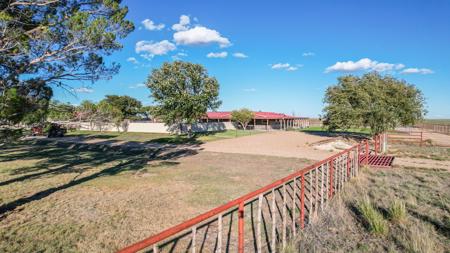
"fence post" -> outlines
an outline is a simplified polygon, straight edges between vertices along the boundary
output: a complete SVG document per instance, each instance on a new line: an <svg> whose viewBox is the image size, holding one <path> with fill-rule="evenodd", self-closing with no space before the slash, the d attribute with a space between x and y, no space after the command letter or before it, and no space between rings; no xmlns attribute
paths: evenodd
<svg viewBox="0 0 450 253"><path fill-rule="evenodd" d="M331 159L330 162L330 185L329 194L329 198L331 198L333 193L333 181L334 165L334 159Z"/></svg>
<svg viewBox="0 0 450 253"><path fill-rule="evenodd" d="M350 151L348 151L347 154L347 176L346 181L349 179L350 175Z"/></svg>
<svg viewBox="0 0 450 253"><path fill-rule="evenodd" d="M244 203L243 201L239 204L238 213L238 252L240 253L244 253Z"/></svg>
<svg viewBox="0 0 450 253"><path fill-rule="evenodd" d="M365 151L366 149L365 154L365 164L368 165L369 157L369 144L368 140L366 140L365 145Z"/></svg>
<svg viewBox="0 0 450 253"><path fill-rule="evenodd" d="M304 172L302 172L301 177L301 185L300 202L301 202L300 205L301 212L300 217L300 226L302 230L304 227L304 220L305 216L304 212L305 201L304 197L305 193L305 179Z"/></svg>

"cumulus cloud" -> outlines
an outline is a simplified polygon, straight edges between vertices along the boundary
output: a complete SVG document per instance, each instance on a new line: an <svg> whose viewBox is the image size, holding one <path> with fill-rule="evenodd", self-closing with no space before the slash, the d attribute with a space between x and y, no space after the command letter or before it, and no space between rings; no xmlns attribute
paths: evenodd
<svg viewBox="0 0 450 253"><path fill-rule="evenodd" d="M333 65L326 68L325 73L336 72L351 72L363 70L372 70L381 72L393 70L398 70L406 67L402 64L398 64L386 63L374 61L368 58L363 58L355 62L351 61L341 62L337 62Z"/></svg>
<svg viewBox="0 0 450 253"><path fill-rule="evenodd" d="M85 87L81 87L73 89L74 92L79 93L93 93L94 91L93 89Z"/></svg>
<svg viewBox="0 0 450 253"><path fill-rule="evenodd" d="M172 43L167 40L164 40L159 42L147 41L138 41L136 44L135 49L136 53L143 53L140 55L147 58L151 58L156 55L164 55L171 51L175 50L176 46Z"/></svg>
<svg viewBox="0 0 450 253"><path fill-rule="evenodd" d="M173 36L175 43L181 45L203 45L217 43L221 48L226 47L232 45L228 38L222 36L218 31L201 26L198 26L184 31L180 31L176 32Z"/></svg>
<svg viewBox="0 0 450 253"><path fill-rule="evenodd" d="M179 23L172 25L172 30L177 31L184 31L189 29L190 21L190 17L186 15L181 15L179 21Z"/></svg>
<svg viewBox="0 0 450 253"><path fill-rule="evenodd" d="M288 63L278 63L276 64L272 64L271 67L272 69L277 70L295 71L299 69L299 68L303 66L303 65L298 64L294 66Z"/></svg>
<svg viewBox="0 0 450 253"><path fill-rule="evenodd" d="M152 31L157 31L162 30L165 26L165 25L161 23L162 24L155 24L152 20L148 19L146 19L141 22L144 26L145 29Z"/></svg>
<svg viewBox="0 0 450 253"><path fill-rule="evenodd" d="M400 73L405 74L431 74L435 72L430 69L426 68L409 68L405 69Z"/></svg>
<svg viewBox="0 0 450 253"><path fill-rule="evenodd" d="M301 55L305 57L313 56L316 54L313 52L305 52Z"/></svg>
<svg viewBox="0 0 450 253"><path fill-rule="evenodd" d="M237 58L248 58L248 56L243 53L239 52L235 53L232 55Z"/></svg>
<svg viewBox="0 0 450 253"><path fill-rule="evenodd" d="M223 58L227 57L228 53L224 51L223 52L219 52L215 53L211 52L207 54L207 57L210 58Z"/></svg>
<svg viewBox="0 0 450 253"><path fill-rule="evenodd" d="M135 64L139 64L139 61L134 57L131 57L127 58L127 61L132 63Z"/></svg>

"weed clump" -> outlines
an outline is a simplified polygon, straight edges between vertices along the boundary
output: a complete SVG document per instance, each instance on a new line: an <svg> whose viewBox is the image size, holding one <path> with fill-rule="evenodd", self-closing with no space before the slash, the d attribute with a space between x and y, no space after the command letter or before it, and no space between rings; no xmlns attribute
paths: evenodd
<svg viewBox="0 0 450 253"><path fill-rule="evenodd" d="M357 208L368 228L371 233L378 235L386 235L388 232L388 226L382 214L376 209L375 208L368 197L366 197L357 202Z"/></svg>
<svg viewBox="0 0 450 253"><path fill-rule="evenodd" d="M406 219L407 212L405 203L397 199L395 200L394 200L390 207L388 211L390 220L395 223L401 223L405 221Z"/></svg>

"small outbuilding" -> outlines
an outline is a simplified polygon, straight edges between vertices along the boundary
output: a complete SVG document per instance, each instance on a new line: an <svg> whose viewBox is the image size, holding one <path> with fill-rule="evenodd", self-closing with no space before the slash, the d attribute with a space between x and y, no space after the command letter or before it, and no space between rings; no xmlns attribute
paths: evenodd
<svg viewBox="0 0 450 253"><path fill-rule="evenodd" d="M259 111L254 113L254 119L249 123L248 128L258 130L285 130L289 128L304 128L309 126L309 118L304 117L300 117L283 114L284 113L264 112ZM232 122L231 112L207 112L207 115L201 119L201 122Z"/></svg>

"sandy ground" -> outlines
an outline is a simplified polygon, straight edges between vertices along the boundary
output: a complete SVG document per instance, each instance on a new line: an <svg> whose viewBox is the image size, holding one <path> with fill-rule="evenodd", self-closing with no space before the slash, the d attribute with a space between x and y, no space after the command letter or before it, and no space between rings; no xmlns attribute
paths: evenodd
<svg viewBox="0 0 450 253"><path fill-rule="evenodd" d="M435 133L424 130L423 134L423 138L426 140L431 139L433 144L440 146L450 147L450 135L441 134L439 133Z"/></svg>
<svg viewBox="0 0 450 253"><path fill-rule="evenodd" d="M310 146L311 143L330 140L332 138L307 133L290 131L274 131L261 134L248 136L232 139L221 140L202 144L201 147L206 151L228 153L255 154L273 156L303 158L315 160L321 160L330 156L333 152L322 150L317 150Z"/></svg>
<svg viewBox="0 0 450 253"><path fill-rule="evenodd" d="M423 168L436 169L445 169L449 171L450 171L450 161L440 161L428 159L418 158L413 158L407 157L409 158L400 157L396 157L394 161L394 166L413 167Z"/></svg>

